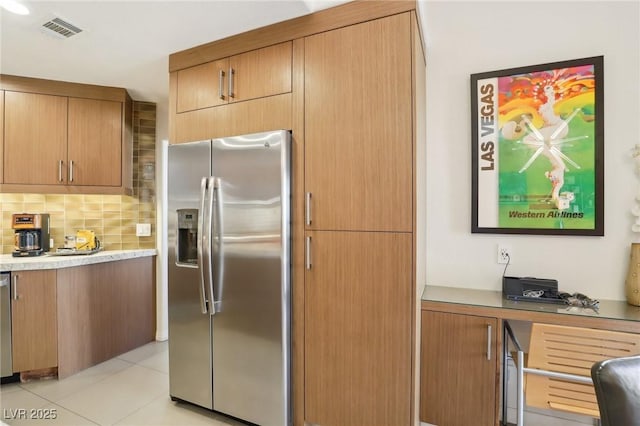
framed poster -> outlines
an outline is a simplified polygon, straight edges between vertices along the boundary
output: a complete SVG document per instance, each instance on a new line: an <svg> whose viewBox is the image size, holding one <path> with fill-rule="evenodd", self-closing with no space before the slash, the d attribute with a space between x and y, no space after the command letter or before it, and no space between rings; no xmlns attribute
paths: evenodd
<svg viewBox="0 0 640 426"><path fill-rule="evenodd" d="M472 125L472 233L488 233L572 235L604 236L604 189L603 56L594 57L502 70L471 75Z"/></svg>

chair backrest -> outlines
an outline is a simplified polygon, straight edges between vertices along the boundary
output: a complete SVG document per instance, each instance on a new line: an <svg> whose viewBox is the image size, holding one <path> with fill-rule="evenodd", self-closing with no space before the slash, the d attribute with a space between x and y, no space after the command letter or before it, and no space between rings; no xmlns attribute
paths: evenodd
<svg viewBox="0 0 640 426"><path fill-rule="evenodd" d="M636 426L640 425L640 356L634 356L601 361L594 364L591 370L591 374L600 411L601 426Z"/></svg>
<svg viewBox="0 0 640 426"><path fill-rule="evenodd" d="M636 334L584 328L534 323L532 327L527 367L581 376L589 378L593 364L602 360L640 354L640 335ZM586 415L598 418L600 414L594 389L592 385L532 374L528 374L526 382L526 401L528 406L559 410Z"/></svg>

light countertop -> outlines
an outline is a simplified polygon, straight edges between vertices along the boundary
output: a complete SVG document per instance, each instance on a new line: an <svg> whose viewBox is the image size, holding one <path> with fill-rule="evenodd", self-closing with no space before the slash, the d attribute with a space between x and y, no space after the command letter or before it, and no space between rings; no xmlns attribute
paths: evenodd
<svg viewBox="0 0 640 426"><path fill-rule="evenodd" d="M577 316L584 318L596 318L640 322L640 307L629 305L624 301L600 300L599 309L586 308L564 305L507 300L500 291L483 290L437 286L426 286L421 301L428 303L442 303L465 306L473 306L490 310L501 310L502 312L515 311L535 313L546 313ZM506 313L500 316L510 316Z"/></svg>
<svg viewBox="0 0 640 426"><path fill-rule="evenodd" d="M0 255L0 271L38 270L55 269L78 266L144 257L154 256L158 254L156 249L139 249L135 250L105 250L89 255L53 256L47 255L32 257L14 257L10 254L4 254Z"/></svg>

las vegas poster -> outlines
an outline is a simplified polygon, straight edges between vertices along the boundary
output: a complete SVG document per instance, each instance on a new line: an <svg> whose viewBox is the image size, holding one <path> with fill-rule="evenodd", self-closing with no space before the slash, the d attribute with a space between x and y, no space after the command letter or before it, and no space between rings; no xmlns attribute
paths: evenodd
<svg viewBox="0 0 640 426"><path fill-rule="evenodd" d="M472 211L472 232L589 235L603 235L603 75L603 57L600 56L471 75L472 121Z"/></svg>

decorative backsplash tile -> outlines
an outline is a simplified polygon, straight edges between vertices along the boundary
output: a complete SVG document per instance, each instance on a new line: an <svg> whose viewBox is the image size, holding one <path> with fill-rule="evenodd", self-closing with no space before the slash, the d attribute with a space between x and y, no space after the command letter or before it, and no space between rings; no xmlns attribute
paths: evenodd
<svg viewBox="0 0 640 426"><path fill-rule="evenodd" d="M134 102L133 123L133 179L134 196L106 195L18 194L0 194L0 253L7 254L13 252L14 234L11 224L12 213L49 213L51 220L51 235L55 247L64 246L64 235L74 235L78 229L88 229L93 230L105 249L117 250L122 249L156 248L155 144L155 133L156 107L154 103ZM151 237L136 237L136 223L151 223Z"/></svg>

